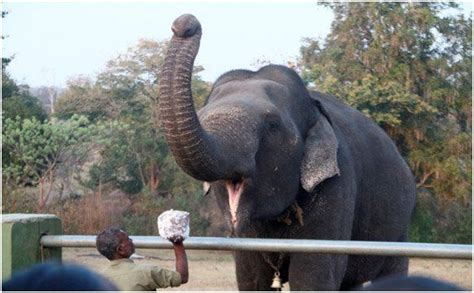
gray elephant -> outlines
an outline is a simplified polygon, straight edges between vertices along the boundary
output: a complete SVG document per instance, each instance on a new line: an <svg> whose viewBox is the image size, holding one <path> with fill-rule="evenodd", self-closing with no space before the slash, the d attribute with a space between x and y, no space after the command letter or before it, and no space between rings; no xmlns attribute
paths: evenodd
<svg viewBox="0 0 474 293"><path fill-rule="evenodd" d="M214 194L234 236L239 237L384 241L406 241L409 222L415 200L415 186L412 174L391 140L377 125L364 115L332 97L318 92L309 92L297 74L285 66L269 65L257 71L236 70L223 74L214 84L205 106L197 114L194 108L191 90L191 75L202 32L200 23L193 15L185 14L176 19L172 26L173 36L162 68L159 84L160 99L155 108L159 113L168 144L178 164L187 174L206 183L209 193ZM402 257L366 256L290 253L235 252L237 282L240 290L271 290L272 279L276 274L294 290L344 290L373 279L395 273L407 274L408 258Z"/></svg>

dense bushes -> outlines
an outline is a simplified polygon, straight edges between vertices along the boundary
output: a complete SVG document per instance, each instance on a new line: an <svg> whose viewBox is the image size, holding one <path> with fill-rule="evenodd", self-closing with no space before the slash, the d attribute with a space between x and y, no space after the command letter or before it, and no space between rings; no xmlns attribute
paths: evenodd
<svg viewBox="0 0 474 293"><path fill-rule="evenodd" d="M466 205L459 202L453 202L446 207L440 207L433 195L429 191L421 189L418 192L417 202L412 220L409 236L410 241L417 242L448 243L461 243L468 244L472 243L472 219L471 215L472 207L472 203Z"/></svg>

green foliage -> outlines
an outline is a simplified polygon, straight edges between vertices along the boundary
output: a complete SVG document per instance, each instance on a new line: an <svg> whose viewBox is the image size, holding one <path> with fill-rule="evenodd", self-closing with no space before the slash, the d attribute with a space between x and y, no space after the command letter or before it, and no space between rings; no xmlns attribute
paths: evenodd
<svg viewBox="0 0 474 293"><path fill-rule="evenodd" d="M23 119L30 118L35 118L42 121L48 117L42 106L38 98L29 94L29 88L26 86L18 86L14 80L10 76L6 70L6 65L10 62L2 59L2 122L9 118L13 119L18 116Z"/></svg>
<svg viewBox="0 0 474 293"><path fill-rule="evenodd" d="M155 157L162 157L167 154L164 146L154 142L151 138L146 136L150 134L144 129L142 124L138 125L134 122L127 124L116 121L100 123L100 139L101 148L100 152L102 159L92 165L89 171L89 179L85 184L92 188L96 188L102 184L112 184L126 193L132 195L140 192L145 184L149 182L147 171L145 166L150 162L157 161ZM165 154L160 154L159 150L153 150L154 147L160 147ZM146 150L150 150L149 154Z"/></svg>
<svg viewBox="0 0 474 293"><path fill-rule="evenodd" d="M137 235L158 235L157 224L157 217L163 212L169 209L170 206L173 206L171 201L167 198L163 197L154 197L148 190L144 190L139 197L136 198L132 204L130 209L123 215L123 226L129 233Z"/></svg>
<svg viewBox="0 0 474 293"><path fill-rule="evenodd" d="M42 106L38 98L29 94L29 87L25 85L19 86L10 76L6 69L12 58L8 58L2 57L2 123L4 123L6 118L14 119L18 116L23 119L28 118L35 118L42 121L48 117ZM6 16L7 12L2 11L2 19Z"/></svg>
<svg viewBox="0 0 474 293"><path fill-rule="evenodd" d="M68 119L74 114L86 116L92 122L98 121L107 115L107 110L110 106L107 100L103 99L101 95L101 88L88 78L84 77L78 77L67 82L67 88L59 97L55 104L55 109L56 111L55 116L60 119Z"/></svg>
<svg viewBox="0 0 474 293"><path fill-rule="evenodd" d="M123 216L123 225L126 230L133 234L140 235L156 235L158 231L156 221L158 216L163 212L172 208L176 210L189 211L191 216L190 220L191 234L194 236L203 236L207 235L211 222L208 216L205 215L205 211L208 205L202 202L202 192L197 192L189 194L182 194L170 195L166 197L158 196L153 196L148 190L144 190L139 197L136 197L131 207Z"/></svg>
<svg viewBox="0 0 474 293"><path fill-rule="evenodd" d="M42 176L43 172L54 166L64 151L82 139L88 130L88 120L84 117L75 116L65 123L43 122L34 119L22 119L18 117L15 119L6 119L3 129L3 151L11 159L3 164L3 175L16 184L29 185L35 185Z"/></svg>
<svg viewBox="0 0 474 293"><path fill-rule="evenodd" d="M144 189L140 195L132 200L133 202L131 209L124 215L124 225L127 231L132 231L141 235L156 235L157 231L156 224L156 219L159 214L171 208L178 210L188 211L191 215L190 222L191 230L192 235L207 235L211 222L209 213L207 211L209 204L203 200L203 193L201 183L191 178L182 171L177 165L172 157L168 156L163 163L163 170L166 170L162 177L158 193L150 191L148 188Z"/></svg>
<svg viewBox="0 0 474 293"><path fill-rule="evenodd" d="M13 80L5 69L9 62L10 61L6 61L2 60L2 100L6 99L19 94L20 90L18 86L14 80Z"/></svg>
<svg viewBox="0 0 474 293"><path fill-rule="evenodd" d="M446 243L453 243L472 244L472 219L471 215L472 203L465 205L459 203L455 203L445 208L440 208L431 194L425 190L420 190L410 228L409 235L410 241L417 242Z"/></svg>
<svg viewBox="0 0 474 293"><path fill-rule="evenodd" d="M414 242L418 242L437 243L439 238L439 234L436 228L434 217L434 213L426 206L421 205L417 203L410 227L409 233L409 237L410 241Z"/></svg>
<svg viewBox="0 0 474 293"><path fill-rule="evenodd" d="M90 180L86 182L87 186L97 188L103 184L111 184L131 195L139 193L146 185L153 194L168 194L168 188L161 187L162 181L167 181L166 177L175 174L168 170L165 162L169 155L167 146L160 128L158 113L152 108L152 102L159 98L157 87L158 73L164 57L164 53L168 43L149 40L140 40L137 45L129 48L127 52L108 62L106 68L98 74L96 82L83 77L70 81L66 90L59 98L56 107L57 116L65 119L74 113L79 113L85 115L95 122L102 125L102 145L100 153L102 159L94 164L90 170ZM202 105L210 86L197 75L202 68L196 67L193 79L193 93L198 107Z"/></svg>
<svg viewBox="0 0 474 293"><path fill-rule="evenodd" d="M471 137L472 37L472 20L446 11L458 8L458 3L386 3L351 3L324 3L336 13L332 28L323 45L314 39L307 39L301 49L301 58L297 67L308 85L337 96L375 120L394 140L411 167L416 177L418 187L428 189L434 196L441 211L446 211L455 203L460 203L463 208L471 205ZM442 229L434 222L430 223L430 211L418 211L415 222L421 225L415 234L430 240L438 237ZM438 236L428 231L427 226L437 229Z"/></svg>
<svg viewBox="0 0 474 293"><path fill-rule="evenodd" d="M47 118L47 114L42 107L41 103L38 98L32 96L26 93L21 94L12 96L2 101L2 105L3 119L13 119L20 116L20 119L28 119L33 118L42 121Z"/></svg>
<svg viewBox="0 0 474 293"><path fill-rule="evenodd" d="M9 191L25 186L39 186L40 192L39 207L43 208L51 192L51 188L44 190L46 183L51 187L55 179L55 175L60 164L73 164L84 154L83 144L90 140L94 130L87 118L77 115L66 121L40 121L35 118L29 119L23 119L18 116L14 119L7 118L2 129L3 142L2 181Z"/></svg>
<svg viewBox="0 0 474 293"><path fill-rule="evenodd" d="M399 83L392 80L383 79L371 74L367 75L356 81L348 85L347 90L346 101L353 106L374 119L377 123L386 128L394 128L400 126L412 117L427 116L435 114L436 110L409 90Z"/></svg>

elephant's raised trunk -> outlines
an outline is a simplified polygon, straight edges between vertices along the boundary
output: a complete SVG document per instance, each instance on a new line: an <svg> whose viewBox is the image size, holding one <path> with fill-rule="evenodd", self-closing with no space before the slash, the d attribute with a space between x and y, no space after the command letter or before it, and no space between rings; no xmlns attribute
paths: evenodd
<svg viewBox="0 0 474 293"><path fill-rule="evenodd" d="M174 34L171 40L161 71L159 83L159 112L167 141L178 164L189 175L199 180L210 181L221 179L223 173L219 169L216 147L210 138L203 129L196 114L192 97L191 84L192 72L194 60L198 52L202 32L200 23L193 15L185 14L176 19L173 23L172 30Z"/></svg>

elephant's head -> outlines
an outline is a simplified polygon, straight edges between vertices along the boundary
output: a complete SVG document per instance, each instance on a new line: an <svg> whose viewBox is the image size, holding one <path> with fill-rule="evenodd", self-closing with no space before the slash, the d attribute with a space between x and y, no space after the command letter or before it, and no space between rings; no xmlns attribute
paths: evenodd
<svg viewBox="0 0 474 293"><path fill-rule="evenodd" d="M160 97L159 110L167 141L177 162L184 171L196 179L208 182L212 193L218 196L219 203L237 230L251 220L276 217L295 201L301 187L310 193L317 184L339 172L336 161L337 141L329 119L319 102L311 98L302 81L294 71L285 67L272 65L264 67L256 72L244 70L231 71L221 76L215 83L205 106L197 114L194 108L191 92L191 78L193 63L199 48L201 25L193 15L183 15L174 21L172 28L174 34L163 65L159 85Z"/></svg>

